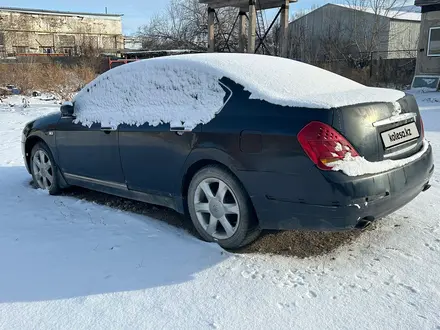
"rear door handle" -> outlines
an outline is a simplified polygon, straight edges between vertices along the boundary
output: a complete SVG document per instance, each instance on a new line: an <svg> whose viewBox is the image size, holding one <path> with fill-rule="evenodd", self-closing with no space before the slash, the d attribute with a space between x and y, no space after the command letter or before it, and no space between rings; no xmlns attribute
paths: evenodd
<svg viewBox="0 0 440 330"><path fill-rule="evenodd" d="M108 133L118 130L110 127L101 127L101 129L100 130L107 134L110 134Z"/></svg>
<svg viewBox="0 0 440 330"><path fill-rule="evenodd" d="M170 131L172 132L176 132L176 134L181 136L182 135L186 132L190 132L193 130L185 127L170 127Z"/></svg>

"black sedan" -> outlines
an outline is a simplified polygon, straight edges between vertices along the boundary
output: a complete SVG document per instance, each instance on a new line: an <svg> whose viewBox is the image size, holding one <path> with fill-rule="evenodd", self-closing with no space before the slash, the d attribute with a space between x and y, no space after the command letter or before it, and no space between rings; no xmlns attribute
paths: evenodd
<svg viewBox="0 0 440 330"><path fill-rule="evenodd" d="M72 102L64 104L59 112L29 122L23 130L22 147L25 163L37 187L54 194L71 185L78 186L171 208L190 217L195 228L204 240L217 242L225 248L237 248L254 240L262 229L288 230L292 229L337 230L360 228L399 209L429 187L429 181L434 169L431 147L424 137L423 122L414 97L393 91L371 89L325 71L298 62L259 55L198 54L169 57L127 64L103 74L83 89ZM279 87L283 80L290 79L291 84L284 89ZM307 80L308 72L313 79Z"/></svg>

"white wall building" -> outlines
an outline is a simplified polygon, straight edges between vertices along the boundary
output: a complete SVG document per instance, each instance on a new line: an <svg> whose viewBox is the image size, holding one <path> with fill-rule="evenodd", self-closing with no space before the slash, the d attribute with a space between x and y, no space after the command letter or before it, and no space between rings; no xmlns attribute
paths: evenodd
<svg viewBox="0 0 440 330"><path fill-rule="evenodd" d="M329 59L343 59L350 55L356 58L360 56L365 57L373 52L376 58L399 58L416 57L420 29L421 13L413 6L403 7L398 10L382 10L376 11L366 8L355 8L343 5L326 4L289 23L289 57L305 61L315 61Z"/></svg>

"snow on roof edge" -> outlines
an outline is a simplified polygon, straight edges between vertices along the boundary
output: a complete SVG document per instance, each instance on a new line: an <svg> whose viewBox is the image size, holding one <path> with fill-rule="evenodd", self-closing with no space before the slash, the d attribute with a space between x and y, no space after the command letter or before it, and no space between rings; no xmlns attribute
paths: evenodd
<svg viewBox="0 0 440 330"><path fill-rule="evenodd" d="M364 12L372 14L376 14L380 16L385 17L396 20L415 21L421 22L421 13L417 12L412 12L404 10L396 10L393 8L389 9L385 9L382 11L376 12L371 8L367 7L355 6L340 4L332 4L332 5L350 9Z"/></svg>
<svg viewBox="0 0 440 330"><path fill-rule="evenodd" d="M63 11L56 10L40 9L29 8L9 7L0 7L0 11L11 12L23 13L34 14L51 15L70 16L83 16L98 17L110 19L114 18L117 19L122 19L120 18L125 15L119 14L97 13L79 12Z"/></svg>
<svg viewBox="0 0 440 330"><path fill-rule="evenodd" d="M379 14L380 16L390 18L388 19L397 20L410 21L417 22L421 22L421 13L417 12L413 12L405 10L396 10L392 9L388 11L388 14ZM359 11L366 12L366 13L375 14L371 8L363 7L356 7L348 5L331 3L327 3L323 5L306 13L306 14L296 19L291 21L289 24L300 20L318 10L327 6L337 6L343 8ZM391 13L395 15L393 17Z"/></svg>

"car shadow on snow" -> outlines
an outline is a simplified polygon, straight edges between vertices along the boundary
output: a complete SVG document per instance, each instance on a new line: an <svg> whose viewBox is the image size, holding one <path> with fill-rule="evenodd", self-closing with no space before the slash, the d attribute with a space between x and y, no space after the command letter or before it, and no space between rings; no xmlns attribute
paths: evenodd
<svg viewBox="0 0 440 330"><path fill-rule="evenodd" d="M303 258L322 255L335 250L343 245L350 243L359 236L362 232L358 230L352 230L340 232L293 231L274 231L264 230L256 241L238 250L228 252L245 254L252 253L282 255ZM175 227L182 228L196 237L199 237L194 228L190 220L174 211L166 208L126 199L77 187L72 187L62 194L108 206L117 209L139 214L163 221ZM372 225L368 230L375 228Z"/></svg>
<svg viewBox="0 0 440 330"><path fill-rule="evenodd" d="M0 303L15 302L43 301L61 299L80 298L93 295L141 290L190 282L204 271L227 259L229 254L214 244L204 243L183 231L151 218L100 205L105 203L89 203L85 201L65 196L50 196L44 191L35 189L29 184L30 178L24 167L0 167L0 182L2 189L0 193L0 258L1 262L0 281ZM68 191L65 195L72 196L76 195ZM121 200L122 205L126 202Z"/></svg>
<svg viewBox="0 0 440 330"><path fill-rule="evenodd" d="M189 282L206 270L226 260L231 254L214 244L204 243L185 231L195 234L193 228L184 217L170 210L76 187L66 190L62 196L49 196L46 192L32 188L30 176L23 167L0 167L0 181L3 191L0 195L0 258L1 262L0 281L0 303L9 302L39 301L82 297L99 294L140 290ZM350 242L359 235L359 231L336 233L322 233L301 231L273 232L265 231L257 241L237 252L240 253L263 253L303 257L324 254Z"/></svg>

